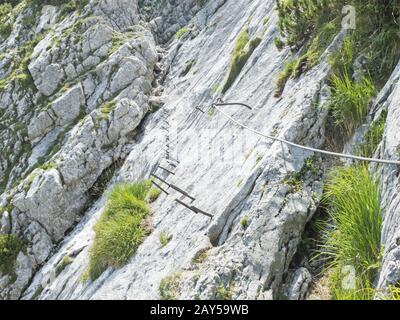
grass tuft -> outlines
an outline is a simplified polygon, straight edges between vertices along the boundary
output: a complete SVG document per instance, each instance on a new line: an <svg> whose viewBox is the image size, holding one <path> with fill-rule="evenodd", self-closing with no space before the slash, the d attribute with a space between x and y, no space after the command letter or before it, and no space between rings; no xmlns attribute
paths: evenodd
<svg viewBox="0 0 400 320"><path fill-rule="evenodd" d="M254 51L259 45L263 39L256 37L250 40L248 27L239 34L239 35L236 41L235 46L233 51L230 65L230 69L225 83L222 88L222 93L226 93L232 85L242 70L248 60Z"/></svg>
<svg viewBox="0 0 400 320"><path fill-rule="evenodd" d="M158 199L161 194L161 190L157 188L151 188L148 193L147 196L147 200L149 203L153 203L154 202Z"/></svg>
<svg viewBox="0 0 400 320"><path fill-rule="evenodd" d="M146 219L149 213L148 205L144 200L150 188L150 183L147 181L143 182L117 185L109 195L105 209L100 219L97 223L94 228L96 234L94 242L90 251L89 270L90 279L95 280L109 267L119 267L127 263L144 239L150 232L149 228L146 224Z"/></svg>
<svg viewBox="0 0 400 320"><path fill-rule="evenodd" d="M275 95L274 96L278 98L282 95L284 88L286 84L289 79L293 74L296 69L297 64L298 66L298 62L296 59L292 59L285 63L283 70L279 73L277 82L276 87Z"/></svg>
<svg viewBox="0 0 400 320"><path fill-rule="evenodd" d="M319 246L317 257L323 259L330 275L331 292L334 299L369 299L374 277L379 267L381 252L380 242L382 222L380 203L380 190L378 182L371 176L366 165L355 166L338 168L331 171L327 180L323 200L328 209L330 220L321 224L322 240ZM349 289L343 288L343 283L348 275L348 266L355 270L355 287Z"/></svg>
<svg viewBox="0 0 400 320"><path fill-rule="evenodd" d="M174 300L178 299L180 292L180 279L181 275L178 273L167 277L161 280L159 288L159 291L161 300Z"/></svg>
<svg viewBox="0 0 400 320"><path fill-rule="evenodd" d="M164 232L163 231L160 235L159 239L161 247L162 248L164 247L172 240L173 236L168 234Z"/></svg>
<svg viewBox="0 0 400 320"><path fill-rule="evenodd" d="M331 94L330 108L335 119L337 125L343 128L348 135L352 134L355 128L362 124L363 121L368 112L371 100L376 95L376 89L372 81L369 77L364 77L360 82L356 82L351 79L347 73L342 77L335 75L331 78Z"/></svg>

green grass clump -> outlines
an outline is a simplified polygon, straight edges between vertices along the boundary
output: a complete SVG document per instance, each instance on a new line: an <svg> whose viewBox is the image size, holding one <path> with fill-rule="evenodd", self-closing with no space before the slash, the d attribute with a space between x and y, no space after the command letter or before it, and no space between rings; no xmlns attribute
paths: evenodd
<svg viewBox="0 0 400 320"><path fill-rule="evenodd" d="M68 265L69 265L73 263L73 259L71 257L67 256L66 255L58 265L57 264L55 275L56 273L56 277L62 273Z"/></svg>
<svg viewBox="0 0 400 320"><path fill-rule="evenodd" d="M356 146L356 154L360 156L369 157L373 157L374 154L378 146L382 139L384 132L387 114L385 111L380 118L375 122L371 124L367 131L364 135L363 140L360 144Z"/></svg>
<svg viewBox="0 0 400 320"><path fill-rule="evenodd" d="M298 62L296 59L292 59L285 63L283 70L279 73L279 74L276 86L275 97L279 97L281 96L285 86L287 82L292 75L296 69Z"/></svg>
<svg viewBox="0 0 400 320"><path fill-rule="evenodd" d="M161 190L157 188L151 188L148 193L147 198L148 202L151 203L155 202L159 197L161 194Z"/></svg>
<svg viewBox="0 0 400 320"><path fill-rule="evenodd" d="M258 37L256 37L250 40L248 27L239 34L239 35L236 41L235 46L233 51L230 65L230 69L226 80L224 85L222 88L222 93L226 93L232 85L237 77L240 73L248 60L254 51L258 46L261 43L262 39Z"/></svg>
<svg viewBox="0 0 400 320"><path fill-rule="evenodd" d="M150 183L147 181L143 182L117 185L109 195L105 209L100 219L97 223L94 228L96 234L93 245L90 251L89 272L90 278L93 280L97 279L108 267L119 267L127 263L147 235L149 234L150 230L146 223L146 219L149 213L149 209L145 199L150 188Z"/></svg>
<svg viewBox="0 0 400 320"><path fill-rule="evenodd" d="M175 35L177 39L180 39L189 32L189 28L186 26L184 27L183 27L177 31L176 35Z"/></svg>
<svg viewBox="0 0 400 320"><path fill-rule="evenodd" d="M216 290L215 295L217 300L232 300L233 290L234 286L232 281L229 285L230 286L226 287L222 284L217 287Z"/></svg>
<svg viewBox="0 0 400 320"><path fill-rule="evenodd" d="M160 282L159 291L161 300L174 300L178 299L180 292L180 279L181 275L179 273L171 275L165 278Z"/></svg>
<svg viewBox="0 0 400 320"><path fill-rule="evenodd" d="M351 79L347 73L342 77L334 75L331 79L331 88L332 92L330 104L330 108L338 126L342 127L349 136L363 121L369 110L370 102L376 93L376 89L372 81L369 77L364 77L360 82L356 82Z"/></svg>
<svg viewBox="0 0 400 320"><path fill-rule="evenodd" d="M18 255L20 251L25 251L27 246L27 242L15 235L0 234L0 274L5 275L14 273L14 266Z"/></svg>
<svg viewBox="0 0 400 320"><path fill-rule="evenodd" d="M168 234L164 232L163 231L160 235L159 239L161 247L164 247L172 240L173 236Z"/></svg>
<svg viewBox="0 0 400 320"><path fill-rule="evenodd" d="M371 297L371 290L374 278L379 267L381 252L380 242L382 222L380 203L380 192L379 183L370 174L367 167L363 165L344 167L335 169L330 173L326 183L323 199L329 214L330 220L321 224L322 240L318 250L318 256L325 261L330 280L332 297L336 299L367 299ZM355 271L355 278L356 289L344 289L341 284L346 275L343 271L346 266L351 266Z"/></svg>

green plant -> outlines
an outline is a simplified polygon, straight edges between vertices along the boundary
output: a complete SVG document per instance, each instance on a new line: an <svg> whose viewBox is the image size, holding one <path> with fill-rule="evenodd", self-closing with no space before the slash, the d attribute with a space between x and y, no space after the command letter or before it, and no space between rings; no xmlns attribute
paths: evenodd
<svg viewBox="0 0 400 320"><path fill-rule="evenodd" d="M198 6L202 7L206 4L208 0L196 0L196 2L198 5Z"/></svg>
<svg viewBox="0 0 400 320"><path fill-rule="evenodd" d="M287 82L294 72L298 63L298 60L294 59L290 59L289 61L285 63L283 70L279 73L278 78L276 85L276 88L274 96L276 97L280 97L282 93Z"/></svg>
<svg viewBox="0 0 400 320"><path fill-rule="evenodd" d="M192 68L196 63L196 60L192 60L194 59L187 61L183 70L180 75L181 76L185 76L189 73Z"/></svg>
<svg viewBox="0 0 400 320"><path fill-rule="evenodd" d="M233 292L232 292L234 287L233 282L229 282L231 283L226 287L222 284L217 287L215 295L217 300L232 300L232 296Z"/></svg>
<svg viewBox="0 0 400 320"><path fill-rule="evenodd" d="M256 37L250 40L249 36L249 32L248 27L239 34L239 35L236 41L231 60L230 67L226 81L222 88L222 93L226 93L232 85L237 77L240 73L248 60L254 51L259 45L263 39Z"/></svg>
<svg viewBox="0 0 400 320"><path fill-rule="evenodd" d="M376 93L376 89L372 81L369 77L365 77L359 82L352 81L346 72L343 77L344 78L334 75L331 79L331 89L332 89L330 105L329 106L335 119L337 125L343 128L347 134L350 134L361 124L368 112L370 103L372 98Z"/></svg>
<svg viewBox="0 0 400 320"><path fill-rule="evenodd" d="M180 39L190 31L188 27L186 26L184 27L183 27L177 31L176 35L175 35L177 39Z"/></svg>
<svg viewBox="0 0 400 320"><path fill-rule="evenodd" d="M25 251L27 246L27 241L22 239L15 235L0 234L0 274L6 275L7 274L12 274L14 271L14 265L18 255L20 251Z"/></svg>
<svg viewBox="0 0 400 320"><path fill-rule="evenodd" d="M144 239L150 232L150 228L146 224L146 219L149 213L149 209L144 199L145 199L151 184L147 181L143 182L117 185L109 195L105 209L100 219L94 227L95 233L95 239L89 255L89 274L92 280L96 279L101 275L103 271L109 267L119 267L126 263L135 252Z"/></svg>
<svg viewBox="0 0 400 320"><path fill-rule="evenodd" d="M40 296L44 289L41 284L40 286L39 284L39 286L35 291L31 298L29 299L32 300L38 300L36 299Z"/></svg>
<svg viewBox="0 0 400 320"><path fill-rule="evenodd" d="M192 263L197 264L203 263L203 262L207 260L208 256L208 251L210 250L209 248L205 248L196 253L196 254L192 260Z"/></svg>
<svg viewBox="0 0 400 320"><path fill-rule="evenodd" d="M384 133L387 112L383 112L383 113L380 119L371 124L367 131L364 135L363 140L360 144L356 146L356 153L360 156L368 157L372 157L376 151L377 147L381 141Z"/></svg>
<svg viewBox="0 0 400 320"><path fill-rule="evenodd" d="M179 297L180 291L180 279L181 275L178 273L168 276L161 280L159 287L159 291L161 300L175 300Z"/></svg>
<svg viewBox="0 0 400 320"><path fill-rule="evenodd" d="M163 231L160 235L159 239L161 247L164 247L172 240L173 236L168 234L164 232Z"/></svg>
<svg viewBox="0 0 400 320"><path fill-rule="evenodd" d="M248 217L243 217L241 221L240 220L240 224L242 228L242 229L246 230L249 225L249 221Z"/></svg>
<svg viewBox="0 0 400 320"><path fill-rule="evenodd" d="M157 188L151 188L148 193L147 195L147 199L149 203L153 203L154 202L158 199L161 194L161 190Z"/></svg>
<svg viewBox="0 0 400 320"><path fill-rule="evenodd" d="M56 277L62 273L68 265L72 264L73 260L70 256L65 256L59 264L57 265L55 273L56 275Z"/></svg>
<svg viewBox="0 0 400 320"><path fill-rule="evenodd" d="M276 47L278 50L282 50L283 49L285 45L284 42L280 39L282 38L277 37L275 38L274 39L274 43Z"/></svg>
<svg viewBox="0 0 400 320"><path fill-rule="evenodd" d="M372 287L373 280L379 265L381 252L380 241L382 222L380 203L380 191L378 182L371 176L366 165L337 168L331 171L326 182L323 203L327 206L330 220L320 224L323 239L319 246L317 257L323 259L330 274L331 291L334 298L338 299L351 298L366 299L369 291ZM345 275L342 270L350 265L356 272L356 290L346 290L342 288L341 283Z"/></svg>

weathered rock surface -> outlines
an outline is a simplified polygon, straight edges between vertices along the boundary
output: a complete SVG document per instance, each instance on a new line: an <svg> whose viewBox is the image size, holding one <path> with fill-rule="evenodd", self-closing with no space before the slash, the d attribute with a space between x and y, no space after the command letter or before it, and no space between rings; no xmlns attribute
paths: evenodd
<svg viewBox="0 0 400 320"><path fill-rule="evenodd" d="M239 33L247 27L251 38L259 37L261 41L224 97L225 101L245 102L254 107L252 111L238 107L224 107L229 114L254 129L312 147L323 147L328 116L325 85L330 69L323 54L320 64L299 78L289 80L281 98L274 97L276 78L288 56L288 50L278 51L273 42L278 33L274 0L224 0L212 1L92 0L81 10L59 20L60 8L46 6L37 14L34 34L18 38L18 26L0 46L5 58L0 59L0 78L9 76L7 53L40 35L29 55L28 69L33 80L28 87L12 80L0 93L0 149L0 179L5 189L0 198L0 206L7 209L1 215L0 232L16 234L30 241L27 250L18 254L14 279L9 275L0 275L0 299L155 299L160 297L159 284L167 276L176 275L180 289L177 298L188 299L232 298L237 299L277 299L283 290L289 299L304 299L311 279L308 269L298 268L288 279L288 271L306 225L314 215L321 197L324 160L310 153L263 139L234 125L218 112L207 109L218 97L231 63L231 54ZM195 198L193 205L213 215L213 219L190 211L174 201L181 194L161 195L152 206L152 231L126 266L119 269L109 269L96 281L85 280L89 251L94 235L93 227L104 209L106 191L98 198L92 196L91 189L107 169L122 161L123 165L114 175L108 187L122 181L135 181L147 178L159 163L168 166L165 160L166 131L162 129L166 117L170 124L171 155L179 161L173 176L157 171L160 176L187 192ZM378 285L383 288L398 281L400 264L399 238L400 226L398 168L385 166L382 203L385 209L384 241L386 251ZM394 83L400 73L396 72L380 97L389 113L381 157L398 158L399 90ZM164 247L160 246L160 233L172 234L172 240ZM58 273L54 272L66 256L73 262ZM18 21L32 12L28 6L21 11ZM343 34L339 34L329 51L334 49ZM173 37L183 26L182 37ZM308 167L311 157L314 168Z"/></svg>
<svg viewBox="0 0 400 320"><path fill-rule="evenodd" d="M378 289L386 290L391 286L398 285L400 278L400 182L399 178L400 174L400 167L393 165L391 166L386 166L380 169L382 176L382 205L384 218L382 236L382 244L384 251L382 265L377 285ZM398 102L400 99L400 88L399 84L400 74L400 65L398 65L387 85L382 91L381 96L383 103L378 111L386 110L388 111L384 137L381 147L381 156L387 159L400 160L400 134L399 130L400 116L400 110Z"/></svg>

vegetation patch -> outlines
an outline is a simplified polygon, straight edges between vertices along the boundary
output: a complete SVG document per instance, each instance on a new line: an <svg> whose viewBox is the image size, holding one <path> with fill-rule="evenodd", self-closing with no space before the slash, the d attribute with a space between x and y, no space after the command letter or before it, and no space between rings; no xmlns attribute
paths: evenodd
<svg viewBox="0 0 400 320"><path fill-rule="evenodd" d="M18 255L21 251L25 252L27 245L27 241L22 239L15 235L0 234L0 274L6 275L9 274L13 274L14 270L14 266Z"/></svg>
<svg viewBox="0 0 400 320"><path fill-rule="evenodd" d="M184 27L183 27L177 31L176 36L177 39L180 39L190 31L188 27L186 26Z"/></svg>
<svg viewBox="0 0 400 320"><path fill-rule="evenodd" d="M356 154L360 156L367 157L371 157L375 154L376 150L382 139L384 132L387 115L387 112L382 112L381 116L378 120L371 124L371 125L365 133L363 139L363 140L360 144L356 146Z"/></svg>
<svg viewBox="0 0 400 320"><path fill-rule="evenodd" d="M279 97L281 96L285 86L287 82L294 73L295 70L298 63L297 59L291 59L285 63L283 70L279 73L274 97Z"/></svg>
<svg viewBox="0 0 400 320"><path fill-rule="evenodd" d="M163 231L160 235L159 239L161 248L165 247L168 243L172 240L173 236L164 232Z"/></svg>
<svg viewBox="0 0 400 320"><path fill-rule="evenodd" d="M151 188L148 193L147 197L147 201L150 203L151 203L155 202L158 199L161 194L161 190L157 188Z"/></svg>
<svg viewBox="0 0 400 320"><path fill-rule="evenodd" d="M368 77L363 77L358 83L351 80L348 74L346 74L341 77L334 75L331 80L331 93L330 108L335 119L336 125L344 129L349 137L357 127L361 125L368 113L370 104L372 99L376 94L376 90L372 80Z"/></svg>
<svg viewBox="0 0 400 320"><path fill-rule="evenodd" d="M196 264L200 264L206 261L208 257L208 254L209 248L205 248L196 253L195 257L192 259L192 263Z"/></svg>
<svg viewBox="0 0 400 320"><path fill-rule="evenodd" d="M90 251L89 262L89 276L93 280L97 279L108 267L112 267L116 268L126 264L146 237L151 231L146 220L149 214L149 209L145 199L150 188L150 181L133 183L117 185L109 194L105 209L100 219L94 227L95 237L93 245Z"/></svg>
<svg viewBox="0 0 400 320"><path fill-rule="evenodd" d="M254 51L259 45L263 39L256 37L250 40L248 27L239 34L239 35L236 41L231 60L230 67L226 81L222 88L222 93L226 93L232 85L242 70L248 60Z"/></svg>
<svg viewBox="0 0 400 320"><path fill-rule="evenodd" d="M73 259L69 256L65 256L59 264L57 265L55 273L57 278L65 269L67 266L73 263Z"/></svg>
<svg viewBox="0 0 400 320"><path fill-rule="evenodd" d="M325 261L326 271L329 276L330 288L333 298L338 300L353 299L372 299L374 277L380 265L381 251L380 243L382 220L380 205L380 191L379 184L369 172L367 167L363 165L337 168L331 171L327 180L323 200L329 215L329 220L321 224L322 241L319 246L317 257ZM349 274L354 277L354 283L345 284Z"/></svg>
<svg viewBox="0 0 400 320"><path fill-rule="evenodd" d="M181 276L180 272L175 274L171 275L161 280L159 288L159 291L161 300L177 300L180 294L180 280Z"/></svg>
<svg viewBox="0 0 400 320"><path fill-rule="evenodd" d="M217 300L232 300L234 285L233 281L232 280L226 288L225 285L222 284L217 287L216 290L215 295Z"/></svg>
<svg viewBox="0 0 400 320"><path fill-rule="evenodd" d="M249 225L249 221L248 217L243 217L241 221L240 220L240 224L243 230L246 230L247 229Z"/></svg>

